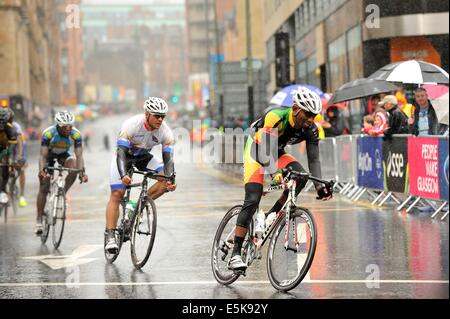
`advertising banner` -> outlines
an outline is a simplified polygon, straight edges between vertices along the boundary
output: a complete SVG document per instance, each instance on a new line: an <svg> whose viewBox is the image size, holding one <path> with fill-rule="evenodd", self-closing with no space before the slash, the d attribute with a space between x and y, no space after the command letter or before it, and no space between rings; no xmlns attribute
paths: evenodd
<svg viewBox="0 0 450 319"><path fill-rule="evenodd" d="M448 139L439 139L439 174L440 196L441 200L449 201L449 146Z"/></svg>
<svg viewBox="0 0 450 319"><path fill-rule="evenodd" d="M375 189L384 190L383 156L383 141L382 137L359 136L357 144L357 185Z"/></svg>
<svg viewBox="0 0 450 319"><path fill-rule="evenodd" d="M410 193L415 196L420 196L426 198L440 200L439 179L439 150L439 139L435 138L409 137L408 142L408 153L410 174Z"/></svg>
<svg viewBox="0 0 450 319"><path fill-rule="evenodd" d="M383 149L383 162L385 175L385 187L386 191L389 191L401 193L407 193L408 189L409 166L408 165L408 136L396 137L395 135L392 139L384 142Z"/></svg>

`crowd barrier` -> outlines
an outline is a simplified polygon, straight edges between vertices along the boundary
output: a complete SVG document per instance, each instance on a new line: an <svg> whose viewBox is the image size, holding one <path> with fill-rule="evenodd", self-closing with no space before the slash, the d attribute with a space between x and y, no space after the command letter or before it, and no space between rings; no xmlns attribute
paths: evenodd
<svg viewBox="0 0 450 319"><path fill-rule="evenodd" d="M361 200L369 198L372 205L382 206L388 203L396 203L398 211L406 207L407 213L419 205L433 208L433 219L446 208L446 212L441 219L445 219L448 215L449 164L448 149L448 137L431 136L427 137L418 137L410 135L395 135L390 139L358 135L346 135L337 137L321 139L319 144L322 174L323 179L334 179L336 183L336 189L340 195L344 196L355 202ZM223 136L221 141L223 150L215 165L227 174L242 177L243 171L242 158L244 146L244 139ZM298 159L301 165L308 171L306 146L304 142L285 148L288 152ZM224 154L229 152L230 147L234 150L234 157L226 159ZM310 190L313 184L309 182L305 191Z"/></svg>

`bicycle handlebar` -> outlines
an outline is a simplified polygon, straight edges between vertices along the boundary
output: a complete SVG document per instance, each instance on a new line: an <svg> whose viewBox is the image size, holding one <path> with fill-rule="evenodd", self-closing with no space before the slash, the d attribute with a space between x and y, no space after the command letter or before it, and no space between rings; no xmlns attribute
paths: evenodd
<svg viewBox="0 0 450 319"><path fill-rule="evenodd" d="M80 173L84 173L84 169L77 169L62 167L53 167L45 166L43 170L47 172L47 171L54 170L61 171L73 172Z"/></svg>
<svg viewBox="0 0 450 319"><path fill-rule="evenodd" d="M298 179L304 179L309 180L323 184L332 189L335 183L335 181L333 180L329 181L317 178L306 172L300 172L290 169L292 168L288 168L286 169L282 169L283 175L284 176L288 178L293 177L291 178Z"/></svg>
<svg viewBox="0 0 450 319"><path fill-rule="evenodd" d="M165 175L157 174L156 171L151 170L145 171L138 170L138 169L133 166L131 171L131 169L130 168L130 172L146 176L148 178L153 179L157 179L159 178L167 180L173 182L175 181L176 174L174 172L173 174L169 176Z"/></svg>

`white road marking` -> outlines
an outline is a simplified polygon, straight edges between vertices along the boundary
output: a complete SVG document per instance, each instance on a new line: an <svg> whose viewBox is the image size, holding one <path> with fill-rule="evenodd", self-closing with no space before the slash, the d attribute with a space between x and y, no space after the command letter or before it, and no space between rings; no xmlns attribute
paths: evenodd
<svg viewBox="0 0 450 319"><path fill-rule="evenodd" d="M49 267L54 270L76 266L92 262L99 258L82 258L104 247L101 245L83 245L78 247L73 251L71 255L65 255L61 256L49 255L23 257L20 259L31 260L37 260L43 263Z"/></svg>
<svg viewBox="0 0 450 319"><path fill-rule="evenodd" d="M87 282L77 283L77 286L159 286L190 285L220 285L215 281L181 281L177 282ZM448 284L449 280L380 280L376 281L360 280L308 280L301 283L302 284L308 283L313 284L326 284L330 283L343 284L364 284L370 282L371 284L376 283L388 283L411 284ZM53 286L67 286L67 283L0 283L0 287L30 287ZM265 284L269 284L269 281L238 281L232 285L246 285Z"/></svg>

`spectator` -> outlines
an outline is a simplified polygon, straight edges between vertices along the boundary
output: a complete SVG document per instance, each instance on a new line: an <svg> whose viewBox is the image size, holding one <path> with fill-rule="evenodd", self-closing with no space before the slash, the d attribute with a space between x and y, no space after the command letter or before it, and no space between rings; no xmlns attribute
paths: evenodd
<svg viewBox="0 0 450 319"><path fill-rule="evenodd" d="M397 99L399 109L403 111L407 116L408 118L408 122L413 117L414 111L414 107L412 104L408 103L407 99L404 93L404 89L403 86L399 86L397 91L395 95Z"/></svg>
<svg viewBox="0 0 450 319"><path fill-rule="evenodd" d="M333 137L341 135L344 133L345 126L345 122L343 117L340 116L338 109L336 106L332 105L327 108L326 113L326 119L322 124L323 127L325 132L325 136L328 137Z"/></svg>
<svg viewBox="0 0 450 319"><path fill-rule="evenodd" d="M371 115L365 115L363 119L363 127L361 130L362 133L368 134L370 130L372 130L374 126L374 117Z"/></svg>
<svg viewBox="0 0 450 319"><path fill-rule="evenodd" d="M398 104L396 96L391 95L386 95L383 99L378 105L384 108L388 113L388 127L384 130L384 134L386 138L391 138L393 134L409 134L408 121L407 116L398 108Z"/></svg>
<svg viewBox="0 0 450 319"><path fill-rule="evenodd" d="M411 129L411 133L417 136L432 135L443 135L447 127L447 126L439 123L434 109L428 97L427 91L423 88L418 88L415 93L415 104L414 121Z"/></svg>
<svg viewBox="0 0 450 319"><path fill-rule="evenodd" d="M108 150L109 152L110 148L109 135L106 133L105 133L103 138L103 142L105 150Z"/></svg>
<svg viewBox="0 0 450 319"><path fill-rule="evenodd" d="M373 112L377 107L378 103L380 102L380 98L379 95L374 95L370 97L369 97L367 101L366 112L367 115L373 114Z"/></svg>
<svg viewBox="0 0 450 319"><path fill-rule="evenodd" d="M374 113L374 126L372 130L370 130L368 134L372 136L377 136L382 135L384 134L384 130L388 127L387 120L387 113L384 109L380 108L378 108Z"/></svg>

